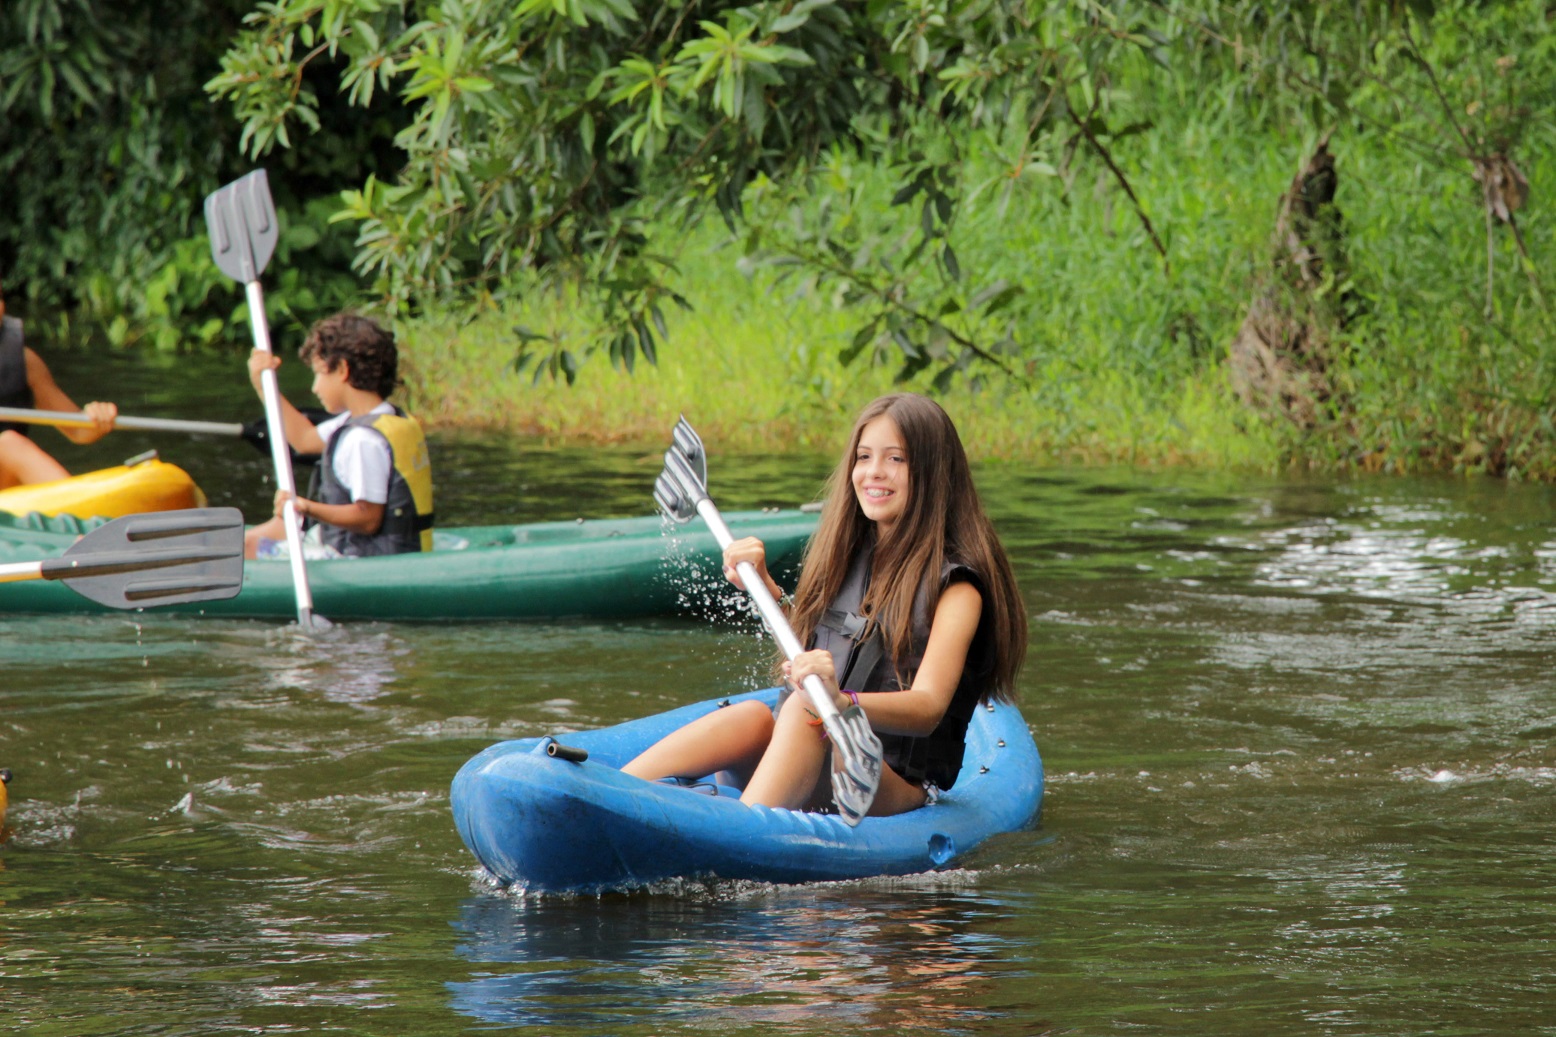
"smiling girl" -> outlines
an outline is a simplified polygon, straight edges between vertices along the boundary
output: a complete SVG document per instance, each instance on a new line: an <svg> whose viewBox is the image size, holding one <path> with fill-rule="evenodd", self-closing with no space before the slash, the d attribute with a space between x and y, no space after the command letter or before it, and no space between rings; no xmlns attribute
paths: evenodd
<svg viewBox="0 0 1556 1037"><path fill-rule="evenodd" d="M1011 701L1026 645L1026 615L1008 560L982 508L956 428L939 404L917 394L892 394L871 402L858 417L842 459L832 476L818 531L809 544L789 615L797 636L810 649L780 667L795 687L811 674L818 676L841 710L857 701L882 741L886 765L871 815L892 815L924 805L953 784L960 770L966 727L979 701ZM795 809L827 809L827 748L821 723L803 695L788 695L774 712L755 700L727 706L676 731L627 764L624 772L648 779L703 776L727 770L743 785L742 802ZM749 538L732 543L724 553L726 576L738 586L737 563L750 562L775 597L784 592L767 570L762 542Z"/></svg>

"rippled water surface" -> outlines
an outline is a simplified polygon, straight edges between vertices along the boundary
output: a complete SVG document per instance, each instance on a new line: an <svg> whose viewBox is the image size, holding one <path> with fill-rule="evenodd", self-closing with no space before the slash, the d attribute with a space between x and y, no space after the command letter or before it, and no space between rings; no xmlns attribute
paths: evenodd
<svg viewBox="0 0 1556 1037"><path fill-rule="evenodd" d="M1549 663L1556 628L1556 550L1550 489L1448 480L1307 481L1238 476L983 467L979 481L1016 564L1033 620L1023 705L1050 774L1042 826L989 844L957 871L909 879L803 887L687 885L607 898L519 898L488 886L459 842L448 812L447 783L466 758L497 739L614 722L757 683L768 651L749 628L688 619L568 625L342 625L319 637L278 624L135 615L0 618L0 765L14 770L8 840L0 848L0 1031L47 1035L271 1033L451 1034L525 1027L550 1034L1121 1033L1253 1035L1556 1033L1554 821L1556 704ZM547 450L493 436L439 436L440 517L456 523L647 513L658 457L616 450ZM265 459L243 444L117 435L94 447L59 452L80 470L154 446L195 473L215 501L263 513ZM826 460L713 456L713 491L728 507L795 503L816 493ZM234 391L191 395L154 369L110 372L125 412L226 420L255 416L237 359Z"/></svg>

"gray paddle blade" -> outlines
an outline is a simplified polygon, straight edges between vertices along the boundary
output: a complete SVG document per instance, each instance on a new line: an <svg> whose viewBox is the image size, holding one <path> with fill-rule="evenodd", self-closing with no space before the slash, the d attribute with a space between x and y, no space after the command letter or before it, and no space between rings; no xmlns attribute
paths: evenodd
<svg viewBox="0 0 1556 1037"><path fill-rule="evenodd" d="M883 764L883 747L860 707L853 705L825 724L825 728L832 742L831 758L833 799L841 817L850 826L858 824L867 814L879 787Z"/></svg>
<svg viewBox="0 0 1556 1037"><path fill-rule="evenodd" d="M247 284L258 280L274 251L278 236L277 222L265 170L258 169L208 195L205 200L205 214L214 259L223 273L242 284Z"/></svg>
<svg viewBox="0 0 1556 1037"><path fill-rule="evenodd" d="M706 450L700 437L683 415L679 420L672 432L673 447L678 449L687 462L698 483L705 491L708 484Z"/></svg>
<svg viewBox="0 0 1556 1037"><path fill-rule="evenodd" d="M134 515L121 518L91 531L60 557L43 562L41 578L60 580L72 590L97 603L114 608L141 608L235 597L242 587L244 526L241 512L235 508L206 508Z"/></svg>
<svg viewBox="0 0 1556 1037"><path fill-rule="evenodd" d="M671 477L665 472L661 472L655 482L654 497L661 511L668 517L678 523L685 523L691 520L696 514L695 506L680 491Z"/></svg>
<svg viewBox="0 0 1556 1037"><path fill-rule="evenodd" d="M320 631L332 629L335 624L327 618L312 611L312 609L307 609L299 614L298 623L299 627L314 631Z"/></svg>
<svg viewBox="0 0 1556 1037"><path fill-rule="evenodd" d="M656 483L655 498L671 517L680 522L685 522L697 514L697 505L708 497L704 483L698 472L675 445L666 450L664 469Z"/></svg>

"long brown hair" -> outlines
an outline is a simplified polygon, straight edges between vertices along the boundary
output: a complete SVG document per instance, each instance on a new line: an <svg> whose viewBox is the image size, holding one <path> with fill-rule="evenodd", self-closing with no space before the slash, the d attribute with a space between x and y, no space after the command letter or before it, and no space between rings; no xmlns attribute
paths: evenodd
<svg viewBox="0 0 1556 1037"><path fill-rule="evenodd" d="M852 557L876 538L876 526L859 508L851 480L863 427L880 416L890 416L902 433L910 484L904 513L886 538L874 544L871 581L861 610L889 634L888 656L895 662L910 654L914 603L922 590L931 618L940 596L940 576L947 559L973 568L982 582L983 604L980 626L990 637L994 665L983 699L1015 700L1015 679L1025 655L1027 631L1026 612L1007 557L977 495L963 447L952 420L937 403L921 395L900 392L875 399L860 412L840 462L830 477L818 529L808 545L791 619L796 634L804 644L843 585Z"/></svg>

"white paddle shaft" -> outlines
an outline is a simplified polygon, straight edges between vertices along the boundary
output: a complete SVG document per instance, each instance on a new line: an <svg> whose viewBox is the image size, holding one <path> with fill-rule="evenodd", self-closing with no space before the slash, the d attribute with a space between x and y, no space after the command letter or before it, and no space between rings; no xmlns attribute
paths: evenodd
<svg viewBox="0 0 1556 1037"><path fill-rule="evenodd" d="M43 561L8 563L0 565L0 583L15 582L43 578Z"/></svg>
<svg viewBox="0 0 1556 1037"><path fill-rule="evenodd" d="M748 562L741 562L735 567L746 590L756 604L761 615L785 655L791 662L804 650L781 608L752 564ZM830 726L841 715L819 676L812 674L805 678L803 685L823 723ZM697 502L698 513L713 533L721 549L727 547L734 538L711 499L705 496Z"/></svg>
<svg viewBox="0 0 1556 1037"><path fill-rule="evenodd" d="M311 621L313 608L303 552L301 521L295 503L296 487L285 432L278 382L274 369L266 368L261 374L261 386L273 463L278 487L290 495L283 508L283 521L286 533L300 626L307 626ZM246 284L247 301L255 348L269 354L272 350L261 285L257 279Z"/></svg>
<svg viewBox="0 0 1556 1037"><path fill-rule="evenodd" d="M116 430L184 432L194 434L207 434L238 437L243 434L243 424L155 418L120 416L115 417L113 426ZM0 407L0 420L63 427L91 427L96 422L84 412L66 412Z"/></svg>

